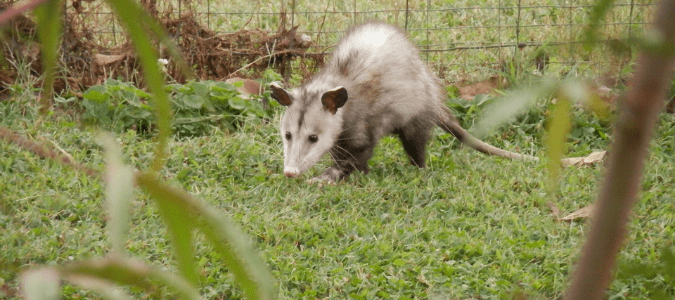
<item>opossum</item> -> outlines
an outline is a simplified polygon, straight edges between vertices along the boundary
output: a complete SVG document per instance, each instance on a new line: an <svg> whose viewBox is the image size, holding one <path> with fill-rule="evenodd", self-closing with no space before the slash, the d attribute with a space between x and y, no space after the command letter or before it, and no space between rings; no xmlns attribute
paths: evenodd
<svg viewBox="0 0 675 300"><path fill-rule="evenodd" d="M405 33L396 27L384 23L372 21L350 28L336 46L329 62L305 84L289 91L274 83L270 83L271 97L286 108L280 124L284 154L284 174L288 177L296 177L318 162L325 153L330 153L334 162L321 176L313 179L334 182L343 179L355 170L368 173L368 162L378 141L384 136L390 134L398 135L412 164L420 168L425 168L425 148L434 126L438 126L472 148L484 153L507 158L536 160L536 157L506 151L487 144L473 137L464 129L444 104L445 94L441 82L426 66L419 57L418 50L407 38Z"/></svg>

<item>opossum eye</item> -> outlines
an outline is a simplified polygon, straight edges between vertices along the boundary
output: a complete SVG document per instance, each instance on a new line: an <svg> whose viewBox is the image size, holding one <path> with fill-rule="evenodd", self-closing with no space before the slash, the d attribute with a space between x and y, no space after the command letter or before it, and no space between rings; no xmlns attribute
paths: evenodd
<svg viewBox="0 0 675 300"><path fill-rule="evenodd" d="M291 140L291 136L292 137L290 132L286 132L285 134L285 138L288 140Z"/></svg>
<svg viewBox="0 0 675 300"><path fill-rule="evenodd" d="M318 140L318 136L316 135L310 135L308 139L310 143L316 143Z"/></svg>

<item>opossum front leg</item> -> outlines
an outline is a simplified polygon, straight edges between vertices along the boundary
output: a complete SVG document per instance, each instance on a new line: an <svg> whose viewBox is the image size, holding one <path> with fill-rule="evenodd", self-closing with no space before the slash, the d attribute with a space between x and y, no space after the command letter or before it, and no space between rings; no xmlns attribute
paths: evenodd
<svg viewBox="0 0 675 300"><path fill-rule="evenodd" d="M342 155L338 154L332 154L335 164L324 171L322 175L311 179L310 182L325 182L334 183L346 178L355 170L361 171L367 174L369 170L367 162L372 156L374 148L370 147L356 151L340 151Z"/></svg>

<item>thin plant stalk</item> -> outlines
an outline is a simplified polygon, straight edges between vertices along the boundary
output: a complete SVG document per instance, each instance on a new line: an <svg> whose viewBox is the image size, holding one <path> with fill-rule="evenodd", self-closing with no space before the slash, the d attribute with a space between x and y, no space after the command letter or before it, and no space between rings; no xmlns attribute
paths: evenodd
<svg viewBox="0 0 675 300"><path fill-rule="evenodd" d="M585 299L583 300L603 299L605 291L611 282L613 269L625 235L630 212L638 194L649 142L659 113L662 109L667 88L675 63L673 52L675 45L675 1L661 1L658 7L654 29L660 46L643 51L639 58L632 88L627 91L616 127L609 167L596 203L589 234L583 246L581 256L565 296L567 300Z"/></svg>

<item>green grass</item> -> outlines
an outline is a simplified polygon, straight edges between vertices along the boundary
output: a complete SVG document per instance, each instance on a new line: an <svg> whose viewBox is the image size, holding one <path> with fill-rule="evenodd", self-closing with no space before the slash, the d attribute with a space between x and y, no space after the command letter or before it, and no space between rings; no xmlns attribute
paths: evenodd
<svg viewBox="0 0 675 300"><path fill-rule="evenodd" d="M428 148L428 168L423 171L409 165L399 141L390 137L382 140L371 162L371 174L355 174L348 180L333 186L308 185L305 180L321 172L327 161L296 180L282 177L281 141L274 122L268 124L251 118L237 131L227 133L215 126L209 134L199 137L173 137L162 177L227 213L247 232L276 277L281 299L415 299L509 299L525 293L535 299L555 299L562 295L586 230L583 220L569 223L556 221L547 203L553 202L564 214L593 203L604 166L566 168L562 173L559 190L556 196L546 196L546 172L543 164L513 161L488 157L462 147L453 138L437 130ZM110 248L105 236L106 217L103 210L103 183L4 142L0 142L0 231L0 277L10 288L16 288L18 272L31 267L63 263L105 254ZM650 299L660 289L672 298L674 273L666 270L662 248L673 247L675 205L673 201L675 116L662 114L632 222L632 229L620 258L618 278L609 289L608 299ZM47 145L57 144L81 163L103 169L102 149L95 141L93 129L79 126L80 120L58 110L39 123L33 98L25 95L0 102L0 124ZM141 192L133 204L132 227L126 247L130 254L173 271L169 239L155 208ZM542 101L529 113L485 139L507 149L544 155L542 127L549 108ZM199 236L195 245L204 296L214 299L238 299L242 295L215 251ZM129 130L118 134L128 163L142 170L151 165L154 142ZM607 142L586 129L596 123L586 113L575 111L574 118L578 125L572 135L579 141L569 146L578 154L607 147ZM64 298L90 298L96 296L66 285ZM158 286L154 291L137 293L159 299L171 294ZM459 116L468 127L473 115Z"/></svg>

